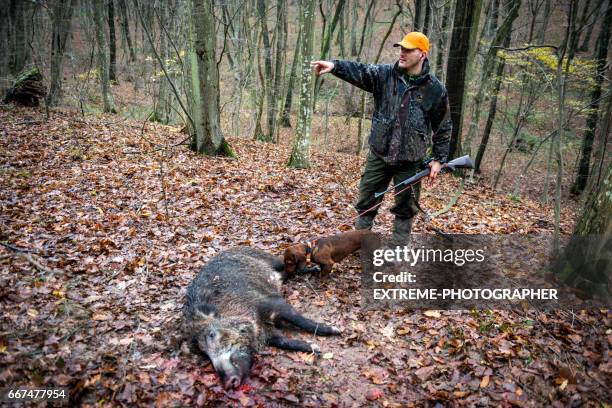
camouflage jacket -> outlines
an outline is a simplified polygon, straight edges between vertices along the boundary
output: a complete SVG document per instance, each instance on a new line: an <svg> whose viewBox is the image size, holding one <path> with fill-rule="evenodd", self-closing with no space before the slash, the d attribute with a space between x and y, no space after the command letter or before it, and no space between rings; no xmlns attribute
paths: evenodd
<svg viewBox="0 0 612 408"><path fill-rule="evenodd" d="M425 60L420 76L409 86L400 72L397 61L394 65L386 64L366 64L349 61L333 60L334 66L331 74L373 94L375 103L369 140L370 150L389 164L395 165L410 161L418 161L425 157L428 147L432 146L433 159L446 163L448 157L452 126L447 92L444 86L429 70L429 61Z"/></svg>

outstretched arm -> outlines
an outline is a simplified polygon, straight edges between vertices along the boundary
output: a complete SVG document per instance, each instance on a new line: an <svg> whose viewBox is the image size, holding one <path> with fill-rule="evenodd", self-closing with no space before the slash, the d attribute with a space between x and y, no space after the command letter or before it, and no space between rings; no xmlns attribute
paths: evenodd
<svg viewBox="0 0 612 408"><path fill-rule="evenodd" d="M313 66L316 75L320 76L330 72L335 76L348 82L368 92L372 93L376 90L380 75L381 65L371 64L366 64L350 61L332 60L334 61L314 61L310 64Z"/></svg>

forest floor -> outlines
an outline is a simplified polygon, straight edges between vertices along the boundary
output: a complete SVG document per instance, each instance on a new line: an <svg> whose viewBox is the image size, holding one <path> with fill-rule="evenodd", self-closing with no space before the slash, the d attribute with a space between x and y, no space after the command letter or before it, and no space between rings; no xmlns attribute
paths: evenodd
<svg viewBox="0 0 612 408"><path fill-rule="evenodd" d="M13 247L0 246L0 387L35 385L70 387L73 404L111 406L235 405L240 406L416 406L429 405L602 406L610 403L612 324L609 310L572 312L562 311L367 311L360 307L360 264L357 255L343 261L329 278L301 277L286 283L283 294L296 309L314 319L343 327L342 337L317 338L297 332L295 336L316 341L323 350L323 357L268 349L259 356L248 382L235 391L223 391L208 359L189 350L179 331L185 289L202 265L219 251L239 245L250 245L278 254L291 243L337 232L339 224L351 221L363 160L347 154L313 152L311 170L286 169L290 147L230 138L239 159L202 157L177 144L186 137L177 128L129 121L116 116L81 116L67 112L53 112L51 120L44 122L42 111L0 106L0 241ZM424 233L435 227L447 232L518 234L553 231L553 209L528 199L512 200L482 184L467 184L456 205L427 225L421 217L414 228ZM423 190L422 205L431 212L443 208L460 184L454 176L443 176L436 188ZM574 203L563 203L562 233L570 234L576 216ZM385 202L375 230L388 231L392 220Z"/></svg>

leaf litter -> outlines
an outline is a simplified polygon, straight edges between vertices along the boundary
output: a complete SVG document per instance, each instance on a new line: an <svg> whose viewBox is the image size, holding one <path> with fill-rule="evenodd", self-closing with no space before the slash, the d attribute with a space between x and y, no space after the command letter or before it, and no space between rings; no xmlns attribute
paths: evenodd
<svg viewBox="0 0 612 408"><path fill-rule="evenodd" d="M31 123L32 110L0 107L0 240L32 256L17 256L9 247L0 248L0 386L67 386L73 403L84 406L269 405L338 406L505 405L599 406L610 402L612 332L609 310L570 313L561 311L367 311L359 308L359 259L355 255L338 265L330 278L303 277L286 284L284 294L297 309L314 318L343 327L341 338L317 338L301 333L291 334L318 343L324 355L294 354L270 348L258 357L250 380L236 391L223 390L209 361L189 348L179 334L184 291L201 266L216 253L239 244L258 247L278 254L294 242L337 232L341 223L351 223L363 159L348 154L313 152L311 170L286 169L291 146L228 138L238 155L238 160L198 156L182 146L171 146L185 138L175 127L132 122L112 116L81 117L69 112L53 115L51 120ZM428 224L419 219L414 230L477 233L524 233L552 231L552 209L527 199L518 204L483 185L470 184L454 207ZM434 189L423 191L422 205L432 212L443 208L460 184L455 178L445 175ZM562 213L562 231L570 233L576 214L570 205ZM392 219L384 203L377 229L388 232Z"/></svg>

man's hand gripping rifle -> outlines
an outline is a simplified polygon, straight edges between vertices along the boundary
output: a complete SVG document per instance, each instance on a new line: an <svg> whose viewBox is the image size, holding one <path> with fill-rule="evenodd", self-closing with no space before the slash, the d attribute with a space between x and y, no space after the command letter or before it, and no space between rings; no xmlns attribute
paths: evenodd
<svg viewBox="0 0 612 408"><path fill-rule="evenodd" d="M432 159L431 158L426 161L422 164L427 167L413 176L395 185L390 187L386 190L382 192L375 193L375 198L377 198L392 190L402 186L408 186L416 184L424 178L430 174L430 167L427 166ZM474 169L473 163L469 156L466 155L461 157L454 159L442 165L442 171L446 170L453 171L458 168Z"/></svg>

